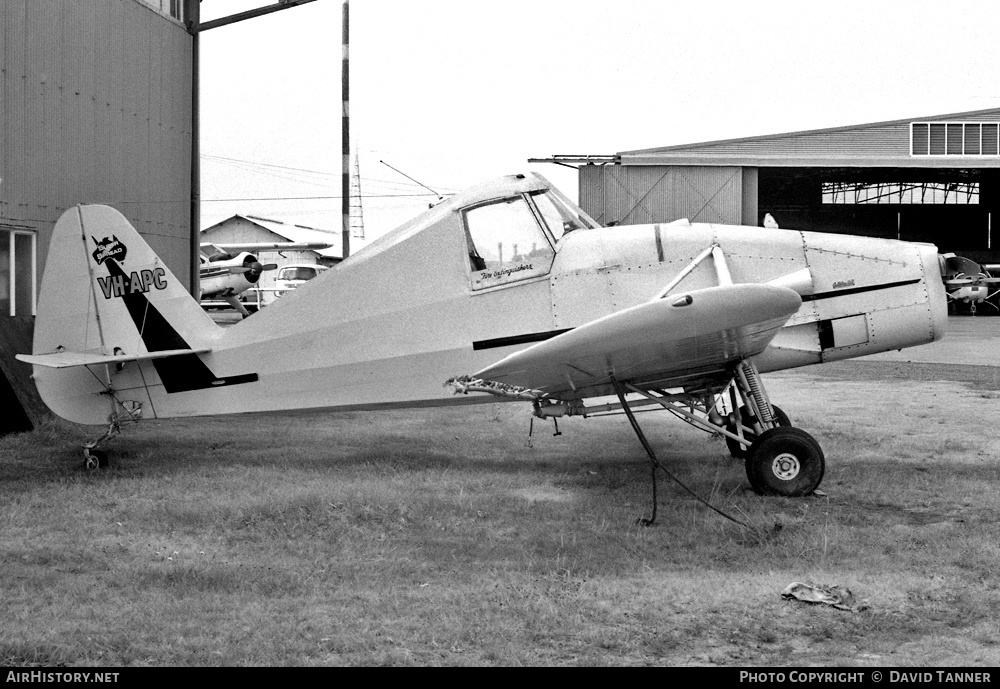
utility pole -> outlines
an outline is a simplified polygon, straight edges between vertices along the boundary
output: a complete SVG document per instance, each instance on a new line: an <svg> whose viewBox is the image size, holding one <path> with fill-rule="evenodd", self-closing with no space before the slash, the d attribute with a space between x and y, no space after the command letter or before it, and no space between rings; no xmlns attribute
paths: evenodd
<svg viewBox="0 0 1000 689"><path fill-rule="evenodd" d="M342 184L342 258L346 259L350 253L350 137L349 114L349 0L343 0L342 35Z"/></svg>

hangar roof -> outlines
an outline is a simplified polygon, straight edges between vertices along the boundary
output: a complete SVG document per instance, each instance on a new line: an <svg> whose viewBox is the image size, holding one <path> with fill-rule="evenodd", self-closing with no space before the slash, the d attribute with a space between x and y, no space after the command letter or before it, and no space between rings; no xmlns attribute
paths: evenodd
<svg viewBox="0 0 1000 689"><path fill-rule="evenodd" d="M754 166L759 167L908 167L931 168L1000 168L1000 108L927 116L847 126L619 152L616 157L625 165Z"/></svg>
<svg viewBox="0 0 1000 689"><path fill-rule="evenodd" d="M300 225L296 225L280 221L263 218L258 216L237 214L203 230L203 234L209 233L218 228L242 221L260 227L277 236L282 241L301 243L331 243L330 248L313 250L317 255L333 258L340 258L342 253L342 243L340 234ZM205 241L212 241L211 236L207 236ZM271 241L262 237L259 241Z"/></svg>

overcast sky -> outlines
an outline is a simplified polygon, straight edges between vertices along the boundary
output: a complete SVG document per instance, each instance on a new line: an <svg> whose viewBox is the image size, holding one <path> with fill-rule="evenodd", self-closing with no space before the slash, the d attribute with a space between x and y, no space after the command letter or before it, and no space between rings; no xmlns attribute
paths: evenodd
<svg viewBox="0 0 1000 689"><path fill-rule="evenodd" d="M619 151L1000 107L998 40L1000 2L972 0L951 4L913 0L870 0L838 2L617 0L608 3L585 0L354 0L350 5L351 140L359 154L365 226L369 241L420 212L435 197L379 161L384 161L440 193L452 192L501 174L536 170L576 199L576 172L550 164L528 165L527 158L565 154L612 154ZM202 216L205 227L240 211L336 231L341 227L341 0L321 0L201 34ZM270 3L274 0L202 0L202 21Z"/></svg>

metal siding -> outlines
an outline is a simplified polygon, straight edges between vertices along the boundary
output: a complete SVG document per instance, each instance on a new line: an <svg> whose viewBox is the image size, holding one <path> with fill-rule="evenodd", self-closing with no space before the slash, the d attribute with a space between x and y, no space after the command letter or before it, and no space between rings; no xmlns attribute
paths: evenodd
<svg viewBox="0 0 1000 689"><path fill-rule="evenodd" d="M612 223L626 225L668 222L685 217L694 222L713 222L739 225L743 217L744 198L742 167L655 166L585 166L580 169L580 201L583 208L602 224Z"/></svg>
<svg viewBox="0 0 1000 689"><path fill-rule="evenodd" d="M742 217L743 198L742 189L742 168L738 167L694 166L674 167L675 177L671 197L671 219L686 217L692 222L703 222L733 224L739 224Z"/></svg>
<svg viewBox="0 0 1000 689"><path fill-rule="evenodd" d="M122 211L186 284L189 271L189 215L192 102L191 95L192 39L182 27L133 0L3 0L0 4L0 36L3 40L0 91L0 123L4 130L0 159L0 223L30 226L39 231L39 270L43 268L50 229L63 210L81 201L107 203Z"/></svg>

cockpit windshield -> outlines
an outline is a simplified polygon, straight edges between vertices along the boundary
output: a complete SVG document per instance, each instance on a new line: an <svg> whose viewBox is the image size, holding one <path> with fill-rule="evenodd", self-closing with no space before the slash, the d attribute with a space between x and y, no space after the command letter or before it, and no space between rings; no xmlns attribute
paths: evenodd
<svg viewBox="0 0 1000 689"><path fill-rule="evenodd" d="M473 290L518 282L547 275L554 261L557 242L569 231L598 227L595 222L552 188L519 193L506 198L487 201L463 210Z"/></svg>
<svg viewBox="0 0 1000 689"><path fill-rule="evenodd" d="M560 239L564 234L574 230L595 228L596 224L588 217L580 212L559 196L550 190L532 193L531 197L549 229L556 240Z"/></svg>

